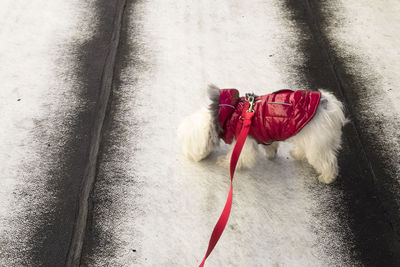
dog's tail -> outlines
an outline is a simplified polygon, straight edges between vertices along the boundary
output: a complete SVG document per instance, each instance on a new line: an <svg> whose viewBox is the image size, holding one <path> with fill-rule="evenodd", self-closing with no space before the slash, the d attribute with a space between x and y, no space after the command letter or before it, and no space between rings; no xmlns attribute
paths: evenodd
<svg viewBox="0 0 400 267"><path fill-rule="evenodd" d="M203 108L197 112L187 117L183 120L178 128L178 137L180 140L182 152L189 159L197 162L203 159L209 155L213 149L219 145L219 137L221 130L218 119L219 103L219 89L214 85L209 85L208 92L211 103L208 108Z"/></svg>
<svg viewBox="0 0 400 267"><path fill-rule="evenodd" d="M334 129L341 129L345 124L349 122L349 120L345 117L344 108L343 104L331 93L327 91L320 89L319 90L321 93L321 97L320 104L322 108L327 113L323 113L330 116L326 116L325 121L327 123L329 123L333 130Z"/></svg>

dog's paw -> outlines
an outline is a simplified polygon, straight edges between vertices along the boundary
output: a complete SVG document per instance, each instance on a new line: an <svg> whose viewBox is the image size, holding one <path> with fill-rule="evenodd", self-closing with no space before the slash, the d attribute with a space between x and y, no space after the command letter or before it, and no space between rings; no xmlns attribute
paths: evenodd
<svg viewBox="0 0 400 267"><path fill-rule="evenodd" d="M276 157L279 145L279 142L272 142L271 144L267 145L263 145L263 146L267 159L272 160Z"/></svg>
<svg viewBox="0 0 400 267"><path fill-rule="evenodd" d="M290 153L291 157L296 160L301 160L305 159L305 155L303 151L302 151L297 148L296 148L290 151Z"/></svg>
<svg viewBox="0 0 400 267"><path fill-rule="evenodd" d="M230 167L230 156L221 156L217 158L217 165L224 168L229 169ZM248 167L242 160L238 160L237 164L235 169L239 171L240 170L244 168Z"/></svg>
<svg viewBox="0 0 400 267"><path fill-rule="evenodd" d="M337 177L335 177L331 175L326 175L322 174L318 176L318 179L321 183L328 184L332 183L335 179Z"/></svg>
<svg viewBox="0 0 400 267"><path fill-rule="evenodd" d="M267 159L272 160L276 158L277 153L277 149L275 148L273 149L265 150L266 155Z"/></svg>
<svg viewBox="0 0 400 267"><path fill-rule="evenodd" d="M228 156L221 156L217 158L217 165L224 168L229 168L229 164L230 162L228 158L226 157Z"/></svg>

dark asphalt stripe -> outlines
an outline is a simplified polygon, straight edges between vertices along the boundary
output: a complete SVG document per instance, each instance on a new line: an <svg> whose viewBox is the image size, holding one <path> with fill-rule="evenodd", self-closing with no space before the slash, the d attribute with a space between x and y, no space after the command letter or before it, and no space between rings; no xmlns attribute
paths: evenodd
<svg viewBox="0 0 400 267"><path fill-rule="evenodd" d="M114 148L116 140L123 142L126 137L126 133L119 123L117 118L121 108L126 108L120 106L122 96L119 92L122 83L121 78L121 71L126 68L131 60L130 55L135 54L135 48L130 46L128 36L130 16L129 11L131 11L136 1L128 1L125 9L127 14L123 16L120 34L120 43L117 54L113 80L113 89L110 96L109 103L103 128L102 141L100 145L98 164L98 169L96 175L96 181L90 199L90 209L85 239L82 250L81 266L93 266L95 260L93 259L99 251L111 258L116 257L116 253L120 245L111 232L108 232L109 228L101 229L98 226L111 216L115 216L114 211L120 208L121 203L116 203L114 191L116 187L124 187L124 182L122 177L130 177L123 170L119 168L110 173L104 173L101 166L105 163L110 162L114 162L115 158L124 158L124 151ZM108 213L104 214L104 208Z"/></svg>
<svg viewBox="0 0 400 267"><path fill-rule="evenodd" d="M98 97L93 125L91 129L91 135L88 159L81 185L78 206L78 213L75 222L74 231L67 258L66 266L79 266L81 257L82 248L84 240L88 215L89 201L89 196L94 184L96 172L98 153L101 140L103 124L111 92L116 56L120 39L120 34L122 23L122 19L126 4L126 0L111 1L103 0L99 3L99 9L103 12L101 18L105 18L99 28L100 34L104 34L107 39L94 39L93 44L98 45L100 44L105 45L106 51L102 51L101 55L104 59L101 71L101 82L95 93ZM92 58L88 57L86 61L88 65L98 59L97 56ZM108 19L112 19L110 24L105 23ZM91 46L85 48L91 49Z"/></svg>
<svg viewBox="0 0 400 267"><path fill-rule="evenodd" d="M94 176L101 131L108 99L110 93L115 57L119 40L119 33L123 8L125 4L125 0L112 1L100 0L96 2L96 10L99 22L93 39L76 49L79 68L75 71L80 78L82 86L76 89L80 98L86 104L75 119L72 132L67 138L64 150L59 156L63 164L54 169L48 171L51 178L46 186L47 190L54 193L53 201L47 203L51 210L33 219L42 223L40 228L36 229L30 242L35 245L30 256L35 266L78 266L86 222L88 196L94 181Z"/></svg>
<svg viewBox="0 0 400 267"><path fill-rule="evenodd" d="M357 90L363 82L345 71L344 64L333 50L327 38L323 27L324 18L321 12L322 5L317 0L286 0L286 5L293 19L302 33L301 47L306 57L306 64L298 70L304 75L311 89L325 88L333 92L344 101L351 116L352 122L344 128L344 144L339 158L340 170L340 176L334 186L343 196L344 213L339 212L338 216L345 215L342 219L344 225L350 225L351 231L347 245L353 249L353 260L367 266L400 266L400 248L399 239L392 225L394 221L398 224L399 212L388 199L397 199L389 188L390 184L385 187L378 180L385 176L384 180L394 181L394 177L387 177L387 173L382 170L381 164L375 162L380 156L372 154L373 144L366 142L371 140L363 136L364 132L360 130L360 121L356 119L357 109L354 108L354 101L357 101L353 90ZM331 205L330 210L335 213L335 207Z"/></svg>

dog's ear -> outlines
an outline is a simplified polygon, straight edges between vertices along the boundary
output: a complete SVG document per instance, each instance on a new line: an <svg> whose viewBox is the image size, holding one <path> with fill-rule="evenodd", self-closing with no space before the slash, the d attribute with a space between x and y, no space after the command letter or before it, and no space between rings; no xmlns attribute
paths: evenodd
<svg viewBox="0 0 400 267"><path fill-rule="evenodd" d="M220 92L220 88L213 84L209 84L207 92L210 100L211 102L208 107L211 115L212 121L212 125L214 129L218 136L220 136L222 132L222 129L219 122L219 112Z"/></svg>
<svg viewBox="0 0 400 267"><path fill-rule="evenodd" d="M220 94L219 93L219 90L221 89L214 84L209 84L208 87L208 95L211 96L216 93Z"/></svg>

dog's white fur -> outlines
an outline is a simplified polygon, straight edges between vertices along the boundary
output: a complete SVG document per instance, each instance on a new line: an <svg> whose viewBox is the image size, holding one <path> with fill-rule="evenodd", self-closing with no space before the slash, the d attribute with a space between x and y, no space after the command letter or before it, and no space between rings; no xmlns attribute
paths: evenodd
<svg viewBox="0 0 400 267"><path fill-rule="evenodd" d="M297 160L307 159L309 162L319 174L318 180L327 184L333 182L338 174L337 154L341 146L341 142L342 128L347 121L343 111L343 104L332 94L323 90L319 90L321 93L321 100L314 118L297 134L285 141L295 144L295 148L290 153L293 158ZM178 136L180 140L183 154L188 158L196 162L201 160L208 156L219 144L219 135L215 125L215 115L210 108L203 108L194 114L185 118L178 128ZM255 139L248 135L237 164L237 168L250 168L255 164L256 160L257 151L256 147L257 143ZM280 142L274 142L270 145L263 145L267 158L272 160L275 156ZM230 161L230 157L235 144L234 141L229 152L226 156L218 157L218 164L224 166L228 166ZM211 92L219 89L216 86L210 85Z"/></svg>

